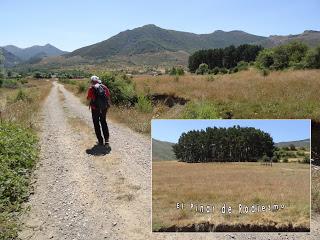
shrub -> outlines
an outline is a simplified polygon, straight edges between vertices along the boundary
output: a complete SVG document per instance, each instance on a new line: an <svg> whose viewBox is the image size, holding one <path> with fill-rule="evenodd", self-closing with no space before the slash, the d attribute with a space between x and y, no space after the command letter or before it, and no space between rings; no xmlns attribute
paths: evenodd
<svg viewBox="0 0 320 240"><path fill-rule="evenodd" d="M229 72L228 71L226 68L220 68L220 72L221 74L225 74Z"/></svg>
<svg viewBox="0 0 320 240"><path fill-rule="evenodd" d="M316 49L312 49L308 51L304 60L305 62L305 66L308 68L320 68L320 47L319 45Z"/></svg>
<svg viewBox="0 0 320 240"><path fill-rule="evenodd" d="M269 162L270 160L270 159L267 155L263 155L263 157L261 159L262 162Z"/></svg>
<svg viewBox="0 0 320 240"><path fill-rule="evenodd" d="M274 53L272 49L263 49L258 55L256 59L256 60L255 64L258 69L262 69L269 68L273 65L274 61L273 57L274 55Z"/></svg>
<svg viewBox="0 0 320 240"><path fill-rule="evenodd" d="M188 102L184 110L183 115L182 117L185 119L216 119L220 116L218 116L218 112L216 108L213 103L212 103L204 101L200 102Z"/></svg>
<svg viewBox="0 0 320 240"><path fill-rule="evenodd" d="M284 163L288 163L288 158L286 157L281 161Z"/></svg>
<svg viewBox="0 0 320 240"><path fill-rule="evenodd" d="M3 83L3 79L0 78L0 88L1 88Z"/></svg>
<svg viewBox="0 0 320 240"><path fill-rule="evenodd" d="M201 63L196 71L196 74L202 74L200 75L207 74L209 71L209 69L207 64L205 63Z"/></svg>
<svg viewBox="0 0 320 240"><path fill-rule="evenodd" d="M211 72L215 75L219 73L219 68L217 67L215 67Z"/></svg>
<svg viewBox="0 0 320 240"><path fill-rule="evenodd" d="M16 239L17 235L17 212L22 209L21 204L25 201L29 194L28 186L29 182L30 170L34 167L39 154L38 139L35 133L28 129L13 124L1 122L0 125L0 199L0 239Z"/></svg>
<svg viewBox="0 0 320 240"><path fill-rule="evenodd" d="M308 156L306 155L303 159L303 163L307 163L308 165L310 162L310 156Z"/></svg>
<svg viewBox="0 0 320 240"><path fill-rule="evenodd" d="M289 147L290 150L292 151L296 151L296 148L294 144L290 144Z"/></svg>
<svg viewBox="0 0 320 240"><path fill-rule="evenodd" d="M271 158L272 162L277 163L279 159L277 159L279 158L275 155Z"/></svg>
<svg viewBox="0 0 320 240"><path fill-rule="evenodd" d="M237 68L239 71L248 70L248 62L242 61L241 61L237 63Z"/></svg>
<svg viewBox="0 0 320 240"><path fill-rule="evenodd" d="M27 93L27 92L22 89L19 89L18 93L17 91L17 94L14 99L14 102L21 101L26 101L30 102L32 99Z"/></svg>
<svg viewBox="0 0 320 240"><path fill-rule="evenodd" d="M78 85L78 93L81 93L86 91L87 89L87 84L84 82L80 82Z"/></svg>
<svg viewBox="0 0 320 240"><path fill-rule="evenodd" d="M107 72L107 73L102 74L100 78L105 85L109 88L111 96L111 100L113 104L120 105L125 105L129 106L134 105L137 101L137 96L135 91L134 84L130 81L123 80L122 78L115 75L111 73Z"/></svg>
<svg viewBox="0 0 320 240"><path fill-rule="evenodd" d="M4 79L2 83L2 87L7 88L16 88L18 87L18 83L16 79Z"/></svg>
<svg viewBox="0 0 320 240"><path fill-rule="evenodd" d="M138 102L137 100L136 106L138 110L144 113L148 113L152 112L152 106L151 102L146 96L140 95L138 97Z"/></svg>

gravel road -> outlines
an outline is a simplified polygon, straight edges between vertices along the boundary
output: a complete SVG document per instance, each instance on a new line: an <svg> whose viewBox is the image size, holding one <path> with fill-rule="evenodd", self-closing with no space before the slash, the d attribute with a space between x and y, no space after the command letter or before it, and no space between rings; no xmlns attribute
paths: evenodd
<svg viewBox="0 0 320 240"><path fill-rule="evenodd" d="M34 175L34 191L27 204L31 210L22 216L23 229L18 236L22 239L42 240L49 239L75 239L79 240L120 239L236 239L320 239L319 217L312 221L313 228L318 230L309 233L246 233L242 234L236 233L151 233L151 174L150 151L150 138L141 135L132 131L126 127L109 121L110 139L111 152L104 156L94 156L86 154L86 149L92 147L96 141L93 131L90 111L76 97L57 82L53 82L53 87L43 107L42 116L41 143L41 157Z"/></svg>

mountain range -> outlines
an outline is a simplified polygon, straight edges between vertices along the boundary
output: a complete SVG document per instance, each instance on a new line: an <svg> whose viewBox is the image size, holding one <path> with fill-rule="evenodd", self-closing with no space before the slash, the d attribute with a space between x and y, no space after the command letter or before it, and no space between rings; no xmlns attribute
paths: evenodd
<svg viewBox="0 0 320 240"><path fill-rule="evenodd" d="M153 56L156 58L163 55L163 53L170 53L173 58L177 55L175 61L179 61L179 54L182 55L182 61L186 64L189 55L195 51L200 49L217 48L221 48L233 45L237 46L243 44L252 44L261 45L264 47L271 47L287 43L294 40L301 41L312 47L320 44L320 31L314 31L308 30L296 35L280 36L273 35L269 37L259 36L236 30L227 32L220 30L207 34L198 34L186 32L163 29L155 25L150 24L130 30L126 30L104 41L78 49L65 55L65 57L79 57L97 60L118 58L134 60L139 56L143 58Z"/></svg>
<svg viewBox="0 0 320 240"><path fill-rule="evenodd" d="M75 64L89 62L94 64L104 62L115 62L119 61L136 65L164 65L168 64L183 65L187 65L188 56L195 51L200 49L217 48L221 48L233 45L237 46L243 44L256 44L267 48L287 43L294 40L301 41L312 47L314 47L320 44L320 31L307 30L300 34L283 36L276 35L272 35L268 37L256 35L237 30L226 32L227 31L218 30L208 34L200 34L164 29L152 24L149 24L144 26L124 31L106 40L87 46L77 49L69 53L60 50L49 44L42 46L35 46L25 49L21 49L10 45L3 48L18 57L24 62L46 64L59 62L63 65L73 63Z"/></svg>
<svg viewBox="0 0 320 240"><path fill-rule="evenodd" d="M64 54L68 52L66 52L61 50L55 47L50 44L47 44L43 46L36 45L31 47L25 48L20 48L16 46L12 45L9 45L1 47L2 50L5 58L5 66L12 66L16 65L20 63L35 63L41 61L42 58L48 57L59 56Z"/></svg>
<svg viewBox="0 0 320 240"><path fill-rule="evenodd" d="M170 142L165 141L161 141L156 139L152 139L152 160L160 161L161 160L176 160L172 147L175 144ZM275 143L275 146L280 147L288 147L292 144L296 147L304 147L307 149L311 148L310 147L310 139L302 139L304 140L289 141L285 142L281 142Z"/></svg>

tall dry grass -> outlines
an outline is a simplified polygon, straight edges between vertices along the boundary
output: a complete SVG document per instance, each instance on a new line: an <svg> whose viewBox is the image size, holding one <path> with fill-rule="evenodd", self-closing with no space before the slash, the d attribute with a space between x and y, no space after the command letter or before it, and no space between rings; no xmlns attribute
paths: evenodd
<svg viewBox="0 0 320 240"><path fill-rule="evenodd" d="M137 76L133 79L137 86L137 90L141 92L162 93L167 93L193 100L208 100L214 102L217 106L222 116L224 112L232 112L234 118L307 118L320 119L320 110L319 105L320 95L317 93L320 88L320 70L275 71L264 77L261 73L254 69L233 74L209 76L186 75L181 77L176 81L174 77L165 75L153 77L149 76Z"/></svg>
<svg viewBox="0 0 320 240"><path fill-rule="evenodd" d="M204 221L208 221L214 224L235 224L239 223L248 224L271 224L275 222L281 225L287 225L290 223L294 226L309 226L310 208L310 165L290 163L289 164L281 163L276 164L272 167L261 166L259 163L227 163L190 164L173 161L160 161L153 162L152 179L152 198L153 228L166 227L174 225L183 226ZM191 202L199 204L221 206L225 203L233 207L234 213L228 216L216 212L207 214L197 213L186 208L184 212L176 209L176 202L184 202L188 207ZM237 213L237 207L239 203L248 205L257 204L285 204L287 207L283 210L276 212L261 213L241 215Z"/></svg>
<svg viewBox="0 0 320 240"><path fill-rule="evenodd" d="M26 127L37 128L38 118L38 114L44 100L47 96L51 88L51 82L44 80L29 80L28 84L23 85L20 89L10 89L2 88L0 92L1 106L1 110L0 120L15 123L17 123ZM20 91L23 95L23 98L20 99L18 95Z"/></svg>

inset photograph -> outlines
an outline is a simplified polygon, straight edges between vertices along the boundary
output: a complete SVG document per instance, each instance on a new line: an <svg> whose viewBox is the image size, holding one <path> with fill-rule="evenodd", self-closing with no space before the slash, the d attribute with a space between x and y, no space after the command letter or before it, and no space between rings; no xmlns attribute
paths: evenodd
<svg viewBox="0 0 320 240"><path fill-rule="evenodd" d="M311 178L310 161L310 138L311 120L153 120L151 129L152 139L152 232L159 232L310 232L310 182Z"/></svg>

